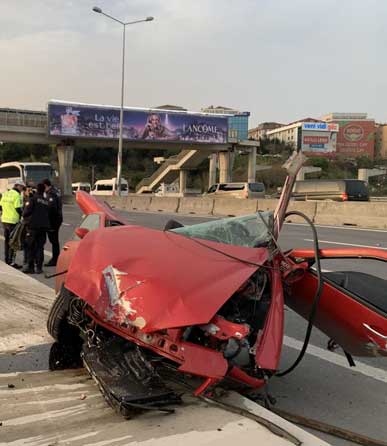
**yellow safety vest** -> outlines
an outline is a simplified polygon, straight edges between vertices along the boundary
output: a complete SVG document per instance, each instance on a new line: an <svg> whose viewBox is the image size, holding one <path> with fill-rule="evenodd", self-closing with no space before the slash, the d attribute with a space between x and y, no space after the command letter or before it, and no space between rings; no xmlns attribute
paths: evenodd
<svg viewBox="0 0 387 446"><path fill-rule="evenodd" d="M19 213L15 210L22 207L22 198L20 193L14 189L12 189L3 193L0 201L0 205L2 208L2 215L1 220L3 223L14 224L18 223L20 219Z"/></svg>

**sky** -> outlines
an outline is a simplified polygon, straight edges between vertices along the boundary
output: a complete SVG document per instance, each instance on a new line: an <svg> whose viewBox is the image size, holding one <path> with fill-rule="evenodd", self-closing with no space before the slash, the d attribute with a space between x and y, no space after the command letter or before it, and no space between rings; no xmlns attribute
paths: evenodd
<svg viewBox="0 0 387 446"><path fill-rule="evenodd" d="M221 105L251 112L250 128L264 121L290 122L305 117L319 117L330 112L365 112L379 122L386 122L387 66L386 48L387 44L387 1L376 0L190 0L0 0L0 107L8 107L44 110L49 99L100 104L119 105L121 88L122 26L91 10L93 6L100 6L106 13L127 21L153 16L156 20L127 27L125 77L125 104L129 106L151 107L166 104L180 105L194 111L210 105Z"/></svg>

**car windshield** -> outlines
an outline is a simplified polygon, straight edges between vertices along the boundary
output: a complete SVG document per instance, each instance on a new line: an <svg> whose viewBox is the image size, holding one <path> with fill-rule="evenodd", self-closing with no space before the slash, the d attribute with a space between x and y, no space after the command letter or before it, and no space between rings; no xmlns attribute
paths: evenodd
<svg viewBox="0 0 387 446"><path fill-rule="evenodd" d="M186 236L196 238L245 247L256 247L267 246L271 240L270 234L273 229L273 212L261 212L259 213L245 216L222 219L174 229L172 231Z"/></svg>

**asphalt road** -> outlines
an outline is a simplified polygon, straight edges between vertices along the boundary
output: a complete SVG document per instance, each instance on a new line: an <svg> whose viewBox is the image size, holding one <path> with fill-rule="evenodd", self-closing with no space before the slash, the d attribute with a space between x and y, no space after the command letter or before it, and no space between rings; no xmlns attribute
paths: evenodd
<svg viewBox="0 0 387 446"><path fill-rule="evenodd" d="M387 439L387 425L385 421L387 413L387 358L363 358L359 361L355 360L358 366L354 368L349 368L342 353L331 353L326 350L327 337L318 330L314 330L308 352L302 363L293 373L282 378L273 378L270 383L270 393L277 398L277 407L302 415L320 420L379 439ZM317 227L319 237L322 247L367 246L383 248L387 250L387 231L329 227ZM291 364L296 357L305 334L306 322L292 311L287 309L286 314L286 335L281 367ZM187 225L206 221L211 218L191 216L171 215L159 213L122 212L130 224L136 224L161 229L170 218L176 219ZM281 234L280 243L284 250L296 247L312 247L312 233L307 226L298 224L287 224ZM386 278L387 265L367 260L350 261L340 261L324 262L323 268L331 270L339 269L343 270L354 269L361 271L371 272L375 275ZM61 238L62 243L71 238L74 229L80 222L81 214L77 206L65 206ZM318 436L335 445L348 445L353 443L316 433ZM42 276L33 276L37 279L52 287L54 279L46 279ZM43 350L37 355L46 355L47 351ZM46 272L54 272L54 268L47 268ZM51 250L47 243L46 250ZM40 360L39 364L45 363Z"/></svg>

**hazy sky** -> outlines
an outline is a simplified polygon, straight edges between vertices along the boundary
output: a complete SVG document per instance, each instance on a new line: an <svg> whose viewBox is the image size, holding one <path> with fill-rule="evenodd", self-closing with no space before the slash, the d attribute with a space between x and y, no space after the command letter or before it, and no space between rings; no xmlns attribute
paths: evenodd
<svg viewBox="0 0 387 446"><path fill-rule="evenodd" d="M51 98L73 101L118 105L120 100L121 55L121 29L119 25L90 10L96 4L107 12L126 20L154 15L155 21L128 27L125 105L148 107L164 104L178 104L195 111L206 105L223 105L251 111L250 127L261 121L289 122L305 116L317 117L332 111L366 112L379 121L387 121L386 97L387 93L387 1L378 0L92 0L0 0L0 107L20 107L43 110Z"/></svg>

